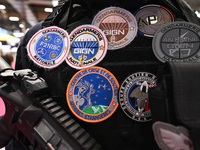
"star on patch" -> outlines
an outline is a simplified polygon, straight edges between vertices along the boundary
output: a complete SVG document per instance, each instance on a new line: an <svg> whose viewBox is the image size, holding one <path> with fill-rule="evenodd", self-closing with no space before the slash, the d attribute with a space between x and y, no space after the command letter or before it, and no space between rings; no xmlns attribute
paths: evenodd
<svg viewBox="0 0 200 150"><path fill-rule="evenodd" d="M135 28L131 26L130 29L130 31L133 31L134 29Z"/></svg>

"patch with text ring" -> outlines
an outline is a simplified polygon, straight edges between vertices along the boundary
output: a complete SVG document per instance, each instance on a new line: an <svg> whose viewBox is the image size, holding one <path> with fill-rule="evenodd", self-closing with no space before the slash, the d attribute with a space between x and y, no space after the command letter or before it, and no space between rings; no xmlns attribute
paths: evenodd
<svg viewBox="0 0 200 150"><path fill-rule="evenodd" d="M60 28L55 26L50 26L52 27L45 28L38 31L30 40L27 46L28 55L31 60L37 65L44 68L52 68L56 67L62 63L66 58L69 52L70 46L70 42L68 33L64 30Z"/></svg>
<svg viewBox="0 0 200 150"><path fill-rule="evenodd" d="M117 80L112 73L105 69L100 67L90 67L90 68L79 70L81 71L77 72L69 82L66 94L67 100L68 105L73 114L80 119L86 122L95 123L103 121L110 117L115 111L117 109L118 105L117 96L119 85Z"/></svg>

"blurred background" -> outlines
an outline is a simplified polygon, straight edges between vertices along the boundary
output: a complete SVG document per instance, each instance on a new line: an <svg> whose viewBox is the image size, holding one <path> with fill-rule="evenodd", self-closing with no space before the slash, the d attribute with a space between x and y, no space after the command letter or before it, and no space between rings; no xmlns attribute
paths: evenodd
<svg viewBox="0 0 200 150"><path fill-rule="evenodd" d="M11 54L13 57L12 65L14 66L13 62L15 61L16 52L18 44L20 40L31 26L33 26L40 21L44 20L52 11L53 6L55 6L58 4L58 0L0 0L0 56L8 54ZM198 0L186 0L186 1L196 12L199 17L200 17L200 1Z"/></svg>
<svg viewBox="0 0 200 150"><path fill-rule="evenodd" d="M6 59L11 59L10 54L13 58L11 65L14 67L15 58L16 54L17 47L21 39L30 27L34 26L34 25L43 20L52 12L52 8L58 4L58 0L0 0L0 56L4 56L8 54L9 54L9 57Z"/></svg>

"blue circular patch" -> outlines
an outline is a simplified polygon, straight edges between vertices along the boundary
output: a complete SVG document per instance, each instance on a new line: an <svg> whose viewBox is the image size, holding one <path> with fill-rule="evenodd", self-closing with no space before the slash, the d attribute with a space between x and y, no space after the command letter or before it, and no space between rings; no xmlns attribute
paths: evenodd
<svg viewBox="0 0 200 150"><path fill-rule="evenodd" d="M84 121L93 123L102 121L106 119L112 115L116 109L118 105L117 99L118 87L119 87L118 83L116 79L110 72L103 68L99 67L93 67L86 69L82 70L75 74L73 78L71 80L68 86L67 93L67 102L69 106L69 107L74 114L76 116L80 119Z"/></svg>
<svg viewBox="0 0 200 150"><path fill-rule="evenodd" d="M46 61L51 61L56 59L60 57L60 56L64 51L63 46L64 48L64 43L63 39L60 34L54 33L49 33L45 34L41 37L40 38L35 46L35 50L38 55L39 58Z"/></svg>
<svg viewBox="0 0 200 150"><path fill-rule="evenodd" d="M34 61L34 63L42 67L47 68L53 68L57 66L63 62L66 58L69 51L70 46L70 42L68 34L66 31L60 28L52 26L53 27L50 27L40 30L32 37L27 46L28 52L29 57Z"/></svg>

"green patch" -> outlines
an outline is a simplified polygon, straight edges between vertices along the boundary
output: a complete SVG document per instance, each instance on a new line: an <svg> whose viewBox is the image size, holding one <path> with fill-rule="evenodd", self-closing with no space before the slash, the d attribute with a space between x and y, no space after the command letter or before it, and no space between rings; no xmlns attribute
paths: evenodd
<svg viewBox="0 0 200 150"><path fill-rule="evenodd" d="M91 114L91 115L103 113L108 107L106 106L101 105L97 105L95 106L91 106L87 108L86 108L83 110L82 111L87 114Z"/></svg>

